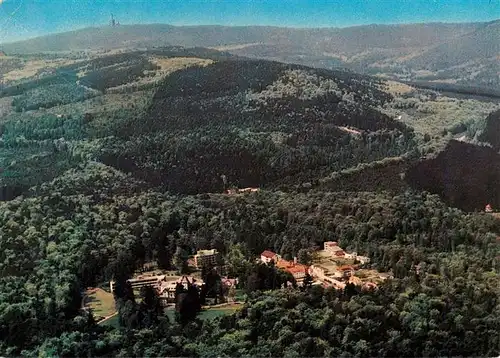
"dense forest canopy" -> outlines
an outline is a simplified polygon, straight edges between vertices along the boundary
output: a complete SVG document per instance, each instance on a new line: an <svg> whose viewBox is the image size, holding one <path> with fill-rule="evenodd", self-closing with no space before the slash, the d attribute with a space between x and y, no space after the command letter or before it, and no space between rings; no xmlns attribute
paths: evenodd
<svg viewBox="0 0 500 358"><path fill-rule="evenodd" d="M492 175L484 180L489 187L457 195L458 184L479 178L499 154L484 142L494 137L496 115L477 120L469 113L497 109L497 103L450 99L438 93L361 75L258 60L249 60L206 49L158 48L114 54L74 54L53 73L41 73L12 82L1 90L0 163L2 198L0 205L0 354L7 356L198 356L202 357L319 356L496 356L500 354L500 223L496 216L476 211L488 199L497 206ZM155 291L146 289L137 294L125 282L146 263L156 262L161 269L184 272L188 257L203 249L217 249L229 277L238 279L238 288L246 294L242 308L229 315L201 319L202 294L192 287L175 289L179 308L174 318L164 314ZM327 241L335 241L348 252L358 252L370 258L364 267L390 276L372 292L349 283L342 289L296 284L295 279L273 265L255 263L261 252L269 249L288 260L308 258ZM108 287L111 279L118 285L114 295L119 318L116 326L97 324L93 314L81 309L83 292L89 287ZM445 179L431 182L451 154L461 175L452 188ZM226 189L252 187L261 189L247 194L230 195ZM54 55L40 55L36 60L52 63ZM455 154L456 148L466 148L469 157ZM175 57L175 70L165 69ZM217 275L203 272L208 281Z"/></svg>

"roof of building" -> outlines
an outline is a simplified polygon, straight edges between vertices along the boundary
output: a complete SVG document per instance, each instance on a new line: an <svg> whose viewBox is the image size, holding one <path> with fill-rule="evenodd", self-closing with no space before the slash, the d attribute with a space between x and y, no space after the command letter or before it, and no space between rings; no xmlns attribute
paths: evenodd
<svg viewBox="0 0 500 358"><path fill-rule="evenodd" d="M280 268L285 268L293 266L293 262L288 261L283 259L276 261L276 266Z"/></svg>
<svg viewBox="0 0 500 358"><path fill-rule="evenodd" d="M279 260L276 264L277 267L285 270L291 273L307 272L308 268L307 266L289 261L285 260Z"/></svg>
<svg viewBox="0 0 500 358"><path fill-rule="evenodd" d="M222 283L226 285L231 287L232 286L236 286L237 282L238 284L238 279L232 279L226 278L222 278Z"/></svg>
<svg viewBox="0 0 500 358"><path fill-rule="evenodd" d="M197 253L198 256L202 256L213 255L217 253L217 251L216 249L212 249L210 250L198 250Z"/></svg>
<svg viewBox="0 0 500 358"><path fill-rule="evenodd" d="M131 283L146 281L152 281L156 280L159 281L164 279L165 275L156 276L152 276L144 275L145 276L140 276L126 280Z"/></svg>
<svg viewBox="0 0 500 358"><path fill-rule="evenodd" d="M341 265L343 266L339 266L337 269L341 271L350 270L354 270L356 267L352 265Z"/></svg>
<svg viewBox="0 0 500 358"><path fill-rule="evenodd" d="M339 244L337 242L333 241L328 241L324 243L326 246L331 246L329 247L336 246Z"/></svg>
<svg viewBox="0 0 500 358"><path fill-rule="evenodd" d="M293 274L296 273L306 273L307 269L306 267L302 265L297 265L299 266L294 266L286 268L286 272L287 271Z"/></svg>
<svg viewBox="0 0 500 358"><path fill-rule="evenodd" d="M362 283L361 279L360 278L355 276L351 276L349 280L349 283L352 283L356 285L361 285Z"/></svg>
<svg viewBox="0 0 500 358"><path fill-rule="evenodd" d="M172 290L176 288L177 283L176 281L172 281L170 282L161 282L161 284L159 286L159 291L162 292L165 290Z"/></svg>
<svg viewBox="0 0 500 358"><path fill-rule="evenodd" d="M266 250L261 253L261 256L263 256L267 258L275 258L277 256L276 253L273 252L268 250Z"/></svg>
<svg viewBox="0 0 500 358"><path fill-rule="evenodd" d="M338 246L329 246L329 250L332 251L342 251L344 250L340 247Z"/></svg>
<svg viewBox="0 0 500 358"><path fill-rule="evenodd" d="M310 267L313 269L318 269L322 270L324 275L328 275L332 273L332 271L331 267L328 267L320 265L314 265Z"/></svg>

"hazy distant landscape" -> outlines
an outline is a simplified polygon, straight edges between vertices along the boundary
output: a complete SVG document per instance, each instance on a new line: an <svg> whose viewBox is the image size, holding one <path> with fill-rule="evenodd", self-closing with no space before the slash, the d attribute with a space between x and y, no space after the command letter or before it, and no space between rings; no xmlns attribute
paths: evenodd
<svg viewBox="0 0 500 358"><path fill-rule="evenodd" d="M146 25L116 25L113 18L110 26L84 29L0 45L0 355L35 357L95 356L144 357L345 357L498 356L500 352L500 185L500 21L454 24L377 25L314 29L246 26L242 27Z"/></svg>
<svg viewBox="0 0 500 358"><path fill-rule="evenodd" d="M340 28L299 29L272 27L179 26L163 25L123 25L119 27L89 28L0 46L6 53L34 53L52 51L74 51L90 49L140 48L157 46L210 47L246 57L274 60L330 69L343 68L358 72L403 80L417 80L484 87L495 89L499 87L500 20L484 23L448 24L438 23L407 25L374 25Z"/></svg>

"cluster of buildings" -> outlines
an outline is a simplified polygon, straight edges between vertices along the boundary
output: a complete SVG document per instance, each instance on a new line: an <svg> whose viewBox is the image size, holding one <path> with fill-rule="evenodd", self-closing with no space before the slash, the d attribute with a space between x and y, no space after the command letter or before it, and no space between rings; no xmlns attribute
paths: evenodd
<svg viewBox="0 0 500 358"><path fill-rule="evenodd" d="M364 264L370 262L370 260L368 257L364 256L357 255L357 253L356 252L350 253L345 252L338 244L337 242L331 241L326 241L328 242L324 242L324 247L323 251L326 253L338 258L351 259L360 263L360 264Z"/></svg>
<svg viewBox="0 0 500 358"><path fill-rule="evenodd" d="M323 249L315 252L314 263L310 266L298 263L296 257L291 261L283 259L280 255L268 250L263 251L260 256L260 261L267 264L273 261L276 267L290 273L300 285L308 273L313 278L314 284L343 289L349 282L366 289L373 289L377 288L377 283L386 279L389 275L379 273L373 270L364 270L359 268L361 264L369 262L369 257L359 256L355 253L348 253L339 246L337 242L329 241L324 243ZM175 302L176 285L181 284L187 289L189 285L194 285L200 288L205 284L201 279L185 276L180 277L174 275L149 273L151 274L143 274L128 280L133 290L138 290L145 286L150 286L156 288L163 305ZM210 250L199 250L192 261L198 270L208 266L217 266L219 254L216 249ZM222 284L227 292L234 292L237 284L237 279L222 278ZM114 281L110 281L110 291L114 292ZM156 266L152 262L152 267Z"/></svg>
<svg viewBox="0 0 500 358"><path fill-rule="evenodd" d="M175 295L177 284L182 284L186 290L190 284L201 288L204 284L203 280L188 276L184 276L180 277L172 274L160 274L156 273L144 273L128 280L133 290L139 290L143 287L148 286L155 287L164 306L170 303L175 303ZM197 269L201 269L208 266L216 266L218 261L219 253L215 248L210 250L199 250L194 257L192 262ZM236 288L237 280L234 279L222 278L222 283L226 289ZM144 264L143 271L148 271L157 267L156 262ZM110 281L110 290L114 293L114 281Z"/></svg>
<svg viewBox="0 0 500 358"><path fill-rule="evenodd" d="M257 192L259 191L259 188L254 188L248 187L250 188L246 188L238 189L239 188L233 189L229 189L225 191L226 194L231 195L248 193Z"/></svg>
<svg viewBox="0 0 500 358"><path fill-rule="evenodd" d="M194 285L201 289L204 284L203 280L188 276L182 276L182 277L170 275L149 275L145 274L128 280L126 281L131 284L132 289L137 290L141 289L142 287L149 286L156 289L160 298L162 305L166 306L171 303L175 303L175 296L177 285L181 284L186 290L189 285ZM238 281L237 279L222 278L221 283L226 289L228 291L236 288ZM114 288L114 281L110 281L110 289L113 294Z"/></svg>
<svg viewBox="0 0 500 358"><path fill-rule="evenodd" d="M324 243L324 250L316 251L314 264L308 266L297 263L296 257L293 262L284 260L277 254L268 250L262 252L260 260L265 263L274 262L276 266L291 273L298 282L302 282L307 272L315 280L314 284L320 284L326 287L334 287L340 289L344 289L347 283L352 283L365 289L376 289L377 283L372 281L381 281L388 277L388 275L377 273L374 277L374 270L371 271L372 275L363 279L355 275L361 264L369 262L369 258L364 256L358 256L357 253L347 253L335 242L329 241Z"/></svg>
<svg viewBox="0 0 500 358"><path fill-rule="evenodd" d="M281 256L269 250L265 250L265 251L261 253L261 261L265 263L269 263L273 260L277 267L292 274L293 277L298 281L303 280L305 276L308 271L308 267L304 265L298 263L296 258L292 261L285 260L281 258Z"/></svg>

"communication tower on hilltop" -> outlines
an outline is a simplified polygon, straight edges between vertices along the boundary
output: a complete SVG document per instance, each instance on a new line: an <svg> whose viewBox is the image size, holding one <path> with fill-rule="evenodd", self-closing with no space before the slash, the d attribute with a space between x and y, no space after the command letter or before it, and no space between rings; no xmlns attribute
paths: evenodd
<svg viewBox="0 0 500 358"><path fill-rule="evenodd" d="M113 14L111 14L110 26L115 27L120 25L121 24L117 21L115 19Z"/></svg>

